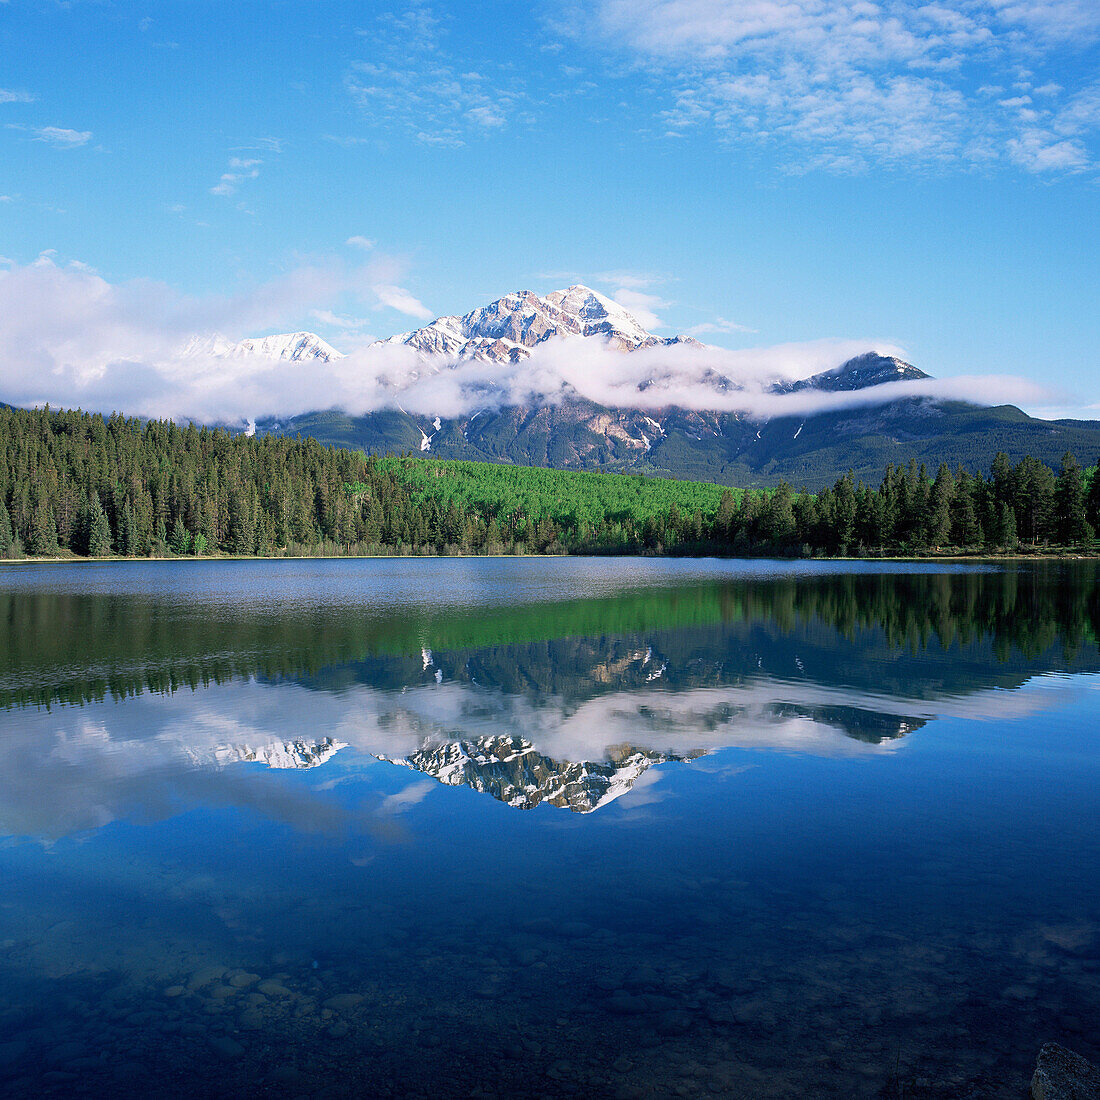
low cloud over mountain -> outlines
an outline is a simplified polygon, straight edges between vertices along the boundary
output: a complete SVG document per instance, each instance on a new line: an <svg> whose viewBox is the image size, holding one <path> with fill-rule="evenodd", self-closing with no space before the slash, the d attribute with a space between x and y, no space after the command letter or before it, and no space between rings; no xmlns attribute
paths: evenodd
<svg viewBox="0 0 1100 1100"><path fill-rule="evenodd" d="M322 309L342 293L392 306L384 271L371 268L303 267L237 298L195 299L150 282L110 283L82 265L61 266L45 255L33 264L0 269L0 399L18 405L44 404L228 423L288 417L320 409L339 409L357 416L391 407L430 417L455 417L486 409L553 406L579 398L607 407L650 411L670 407L740 414L750 419L799 416L914 397L963 400L983 404L1049 401L1049 395L1033 383L1007 375L930 379L917 371L899 374L897 381L838 390L790 384L832 369L869 350L892 356L900 350L880 341L834 339L732 351L701 344L688 337L653 337L622 305L579 285L541 297L529 292L514 293L462 317L441 318L422 329L354 349L344 355L309 332L238 342L209 333L270 328L292 312Z"/></svg>

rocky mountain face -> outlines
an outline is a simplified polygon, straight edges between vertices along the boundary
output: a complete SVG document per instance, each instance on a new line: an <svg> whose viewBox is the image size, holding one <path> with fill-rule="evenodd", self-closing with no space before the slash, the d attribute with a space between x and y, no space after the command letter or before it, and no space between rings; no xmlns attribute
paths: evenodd
<svg viewBox="0 0 1100 1100"><path fill-rule="evenodd" d="M530 291L514 292L463 316L445 316L420 329L394 336L380 343L403 344L428 357L437 356L517 362L529 356L533 348L551 338L578 337L597 338L624 352L640 348L698 342L688 337L661 338L648 333L632 315L612 300L585 286L577 284L542 297Z"/></svg>

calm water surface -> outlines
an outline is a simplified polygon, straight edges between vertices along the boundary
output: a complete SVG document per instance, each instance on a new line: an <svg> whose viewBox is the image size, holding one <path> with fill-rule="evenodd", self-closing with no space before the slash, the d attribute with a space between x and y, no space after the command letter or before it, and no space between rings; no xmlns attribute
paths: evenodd
<svg viewBox="0 0 1100 1100"><path fill-rule="evenodd" d="M6 1096L203 1096L1020 1097L1042 1042L1054 1039L1100 1061L1100 573L1094 564L943 567L572 559L15 565L0 570L0 1085Z"/></svg>

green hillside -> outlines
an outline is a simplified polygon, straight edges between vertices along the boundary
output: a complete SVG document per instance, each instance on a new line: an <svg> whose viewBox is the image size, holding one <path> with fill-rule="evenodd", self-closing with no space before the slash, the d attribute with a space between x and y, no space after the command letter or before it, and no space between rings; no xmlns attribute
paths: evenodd
<svg viewBox="0 0 1100 1100"><path fill-rule="evenodd" d="M699 512L707 521L716 517L723 494L728 492L732 501L740 499L740 490L728 490L720 485L632 474L592 473L506 465L484 462L386 456L379 461L379 470L399 477L411 491L415 501L433 500L444 508L451 506L488 515L509 516L520 513L535 521L547 520L566 528L598 527L608 521L643 525L646 520L667 514L674 507L687 516Z"/></svg>

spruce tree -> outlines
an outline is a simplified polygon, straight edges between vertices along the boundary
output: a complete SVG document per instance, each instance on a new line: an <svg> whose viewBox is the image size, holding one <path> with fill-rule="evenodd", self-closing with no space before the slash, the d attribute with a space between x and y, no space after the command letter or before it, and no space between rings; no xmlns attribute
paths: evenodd
<svg viewBox="0 0 1100 1100"><path fill-rule="evenodd" d="M111 550L111 532L108 518L98 498L95 496L88 536L88 554L92 557L104 557L109 555Z"/></svg>
<svg viewBox="0 0 1100 1100"><path fill-rule="evenodd" d="M1000 546L1007 550L1016 550L1018 542L1016 518L1014 511L1007 502L1002 502L1000 506L998 528L998 541Z"/></svg>
<svg viewBox="0 0 1100 1100"><path fill-rule="evenodd" d="M948 466L945 462L940 466L931 489L930 501L926 524L926 540L929 545L937 547L947 542L950 536L952 524L951 509L955 494L955 482Z"/></svg>
<svg viewBox="0 0 1100 1100"><path fill-rule="evenodd" d="M0 498L0 557L6 557L11 552L14 540L14 536L10 517L6 503Z"/></svg>
<svg viewBox="0 0 1100 1100"><path fill-rule="evenodd" d="M137 554L137 529L134 508L128 500L123 508L122 523L122 529L120 533L120 553L131 558Z"/></svg>
<svg viewBox="0 0 1100 1100"><path fill-rule="evenodd" d="M1087 497L1083 473L1074 455L1067 451L1063 456L1055 491L1056 512L1058 536L1063 545L1077 545L1092 536L1087 517Z"/></svg>
<svg viewBox="0 0 1100 1100"><path fill-rule="evenodd" d="M1087 499L1087 517L1088 521L1096 532L1100 532L1100 462L1092 473Z"/></svg>
<svg viewBox="0 0 1100 1100"><path fill-rule="evenodd" d="M174 554L182 556L188 554L191 548L191 535L184 525L182 519L177 515L168 543L169 547Z"/></svg>
<svg viewBox="0 0 1100 1100"><path fill-rule="evenodd" d="M38 490L33 508L30 527L27 533L27 549L29 553L37 555L47 554L56 549L56 533L52 515L45 491Z"/></svg>

